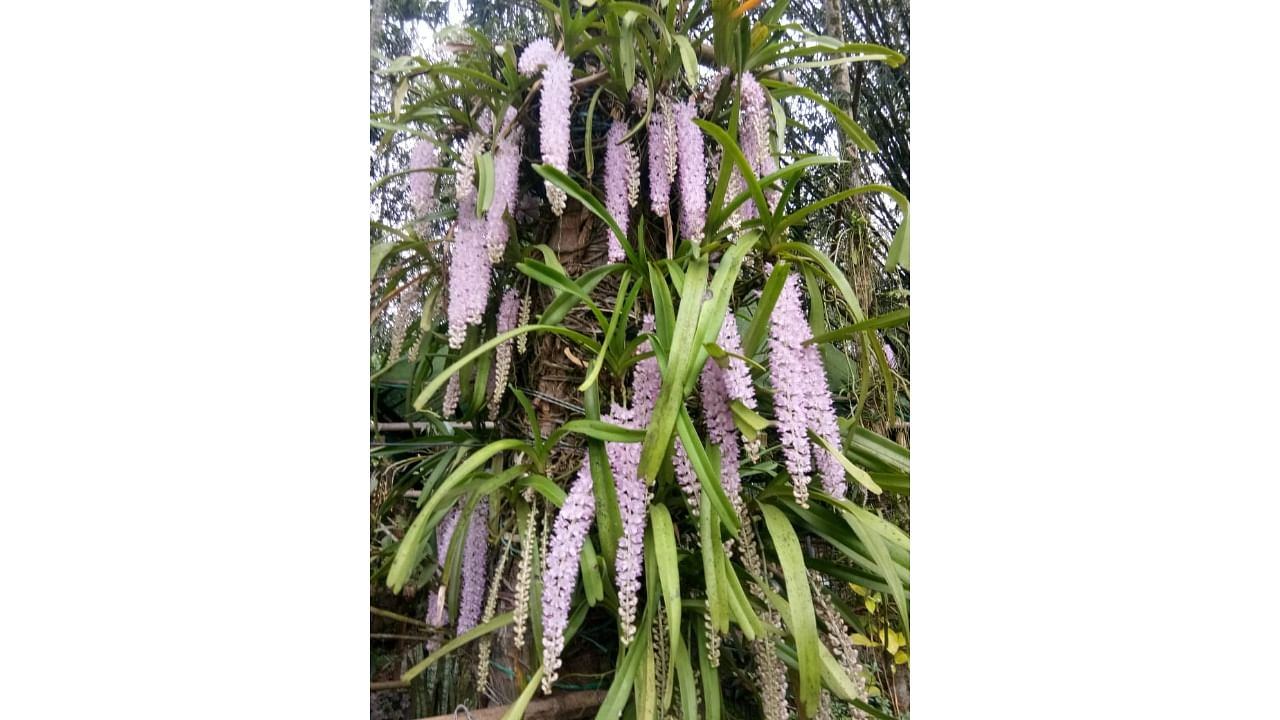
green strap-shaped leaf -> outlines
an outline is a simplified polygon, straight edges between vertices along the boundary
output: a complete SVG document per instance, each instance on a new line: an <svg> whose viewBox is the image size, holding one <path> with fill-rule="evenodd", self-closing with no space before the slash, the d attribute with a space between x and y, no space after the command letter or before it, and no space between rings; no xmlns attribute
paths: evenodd
<svg viewBox="0 0 1280 720"><path fill-rule="evenodd" d="M680 589L676 537L672 521L668 509L663 504L655 504L650 507L650 527L654 540L655 562L657 569L668 620L670 651L669 658L673 663L680 635L681 617Z"/></svg>
<svg viewBox="0 0 1280 720"><path fill-rule="evenodd" d="M909 248L910 242L909 209L904 209L903 218L895 235L886 257L885 269L891 272L899 266L906 270L910 270Z"/></svg>
<svg viewBox="0 0 1280 720"><path fill-rule="evenodd" d="M706 257L692 260L685 275L685 281L662 384L647 431L639 463L639 474L649 484L653 483L664 459L679 412L685 397L686 381L695 347L695 332L702 305L708 270Z"/></svg>
<svg viewBox="0 0 1280 720"><path fill-rule="evenodd" d="M537 173L580 203L599 218L604 221L618 239L629 258L634 258L634 251L617 222L597 198L584 190L578 183L558 169L546 164L532 164L533 168Z"/></svg>
<svg viewBox="0 0 1280 720"><path fill-rule="evenodd" d="M547 442L549 446L554 447L563 436L569 433L575 433L600 440L611 442L634 443L641 442L645 436L645 431L622 427L599 420L583 418L578 418L567 422L550 435Z"/></svg>
<svg viewBox="0 0 1280 720"><path fill-rule="evenodd" d="M753 232L744 235L738 242L732 245L724 252L710 284L710 298L703 304L696 331L699 341L693 352L692 366L685 392L691 392L708 354L705 344L716 342L727 313L734 286L745 256L754 246L759 237L758 233Z"/></svg>
<svg viewBox="0 0 1280 720"><path fill-rule="evenodd" d="M822 269L830 283L839 291L855 321L860 322L866 319L858 300L844 274L827 255L812 246L801 243L781 243L773 247L774 252L781 253L790 253L798 257L805 257L815 263Z"/></svg>
<svg viewBox="0 0 1280 720"><path fill-rule="evenodd" d="M910 473L910 453L908 449L884 437L863 428L855 426L846 437L848 449L858 455L882 463L888 468L904 473Z"/></svg>
<svg viewBox="0 0 1280 720"><path fill-rule="evenodd" d="M703 492L700 498L699 529L704 581L707 600L707 611L710 616L712 628L718 632L727 627L727 618L728 610L727 601L720 586L716 562L716 554L724 554L719 538L717 516L710 509L707 493Z"/></svg>
<svg viewBox="0 0 1280 720"><path fill-rule="evenodd" d="M765 218L767 222L772 223L772 211L767 202L760 185L745 156L738 145L724 129L704 120L694 118L694 122L705 132L720 144L726 157L736 164L752 198L756 203L760 217Z"/></svg>
<svg viewBox="0 0 1280 720"><path fill-rule="evenodd" d="M874 481L866 471L856 466L846 457L844 453L838 450L825 438L810 430L808 433L811 440L820 446L839 462L848 475L871 492L878 495L882 493L882 489Z"/></svg>
<svg viewBox="0 0 1280 720"><path fill-rule="evenodd" d="M910 321L910 308L901 308L896 310L816 336L804 342L803 344L818 344L846 340L861 332L900 326Z"/></svg>
<svg viewBox="0 0 1280 720"><path fill-rule="evenodd" d="M799 680L798 701L805 716L815 716L818 708L821 671L816 619L802 552L794 530L782 511L770 505L760 505L761 509L783 572L790 610L787 623L795 640L798 659Z"/></svg>
<svg viewBox="0 0 1280 720"><path fill-rule="evenodd" d="M551 332L574 340L593 352L598 351L599 346L594 340L574 331L555 325L532 324L522 326L496 336L465 355L433 378L414 401L414 408L421 412L430 400L448 381L451 376L503 342L528 332L537 331Z"/></svg>
<svg viewBox="0 0 1280 720"><path fill-rule="evenodd" d="M623 323L642 286L639 282L627 292L630 273L624 272L619 288L614 310L610 318L604 339L601 344L601 350L596 356L583 382L578 388L579 392L584 392L595 383L605 359L608 354L618 327Z"/></svg>
<svg viewBox="0 0 1280 720"><path fill-rule="evenodd" d="M736 536L739 529L739 521L735 511L721 484L719 463L712 460L696 431L686 408L681 406L677 420L677 433L698 479L702 490L702 495L708 499L715 514L721 523Z"/></svg>
<svg viewBox="0 0 1280 720"><path fill-rule="evenodd" d="M708 656L709 648L703 622L693 623L698 645L700 673L703 685L703 696L706 720L721 720L722 692L719 677L718 667L712 666Z"/></svg>
<svg viewBox="0 0 1280 720"><path fill-rule="evenodd" d="M892 595L901 615L904 633L910 636L909 623L909 614L904 589L895 564L891 558L890 553L881 536L870 527L866 517L867 511L851 503L843 510L842 515L870 553L890 586Z"/></svg>
<svg viewBox="0 0 1280 720"><path fill-rule="evenodd" d="M676 658L675 670L680 690L682 720L699 720L697 701L697 693L690 655L686 644L681 637Z"/></svg>
<svg viewBox="0 0 1280 720"><path fill-rule="evenodd" d="M790 272L790 264L786 262L779 262L774 267L762 291L753 316L746 332L743 336L743 352L745 356L754 358L758 353L768 330L770 317L779 295Z"/></svg>
<svg viewBox="0 0 1280 720"><path fill-rule="evenodd" d="M492 152L482 152L476 159L477 190L476 195L476 210L477 216L483 218L490 207L494 196L494 158Z"/></svg>
<svg viewBox="0 0 1280 720"><path fill-rule="evenodd" d="M536 672L529 678L525 687L522 691L517 699L502 717L502 720L519 720L524 717L525 710L540 685L541 680L544 673L544 668L540 666Z"/></svg>
<svg viewBox="0 0 1280 720"><path fill-rule="evenodd" d="M529 449L526 443L513 437L495 441L478 450L447 477L427 500L402 539L389 569L387 584L395 592L400 592L425 551L429 520L446 492L469 477L494 455L508 450Z"/></svg>
<svg viewBox="0 0 1280 720"><path fill-rule="evenodd" d="M590 607L604 598L603 581L601 577L597 563L597 558L591 538L586 537L580 557L580 567L583 578L584 593Z"/></svg>
<svg viewBox="0 0 1280 720"><path fill-rule="evenodd" d="M616 559L616 550L622 530L620 511L616 495L616 489L608 461L604 444L601 440L588 437L588 460L592 474L593 490L596 506L596 521L607 572L611 572ZM593 384L584 394L584 408L588 419L598 419L600 412L599 388Z"/></svg>
<svg viewBox="0 0 1280 720"><path fill-rule="evenodd" d="M618 720L631 695L632 687L642 659L642 646L647 644L650 633L647 617L637 628L636 641L628 648L623 649L624 656L618 664L616 673L604 700L598 710L596 720Z"/></svg>
<svg viewBox="0 0 1280 720"><path fill-rule="evenodd" d="M440 659L459 648L495 630L511 623L513 618L511 611L496 616L487 622L473 628L453 639L402 674L400 680L408 682L420 674Z"/></svg>

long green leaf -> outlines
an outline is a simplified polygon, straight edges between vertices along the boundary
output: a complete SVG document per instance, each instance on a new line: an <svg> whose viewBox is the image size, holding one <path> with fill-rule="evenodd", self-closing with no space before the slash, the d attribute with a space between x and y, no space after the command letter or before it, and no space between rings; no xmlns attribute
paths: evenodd
<svg viewBox="0 0 1280 720"><path fill-rule="evenodd" d="M698 720L697 693L689 650L681 637L676 658L675 668L680 690L682 720Z"/></svg>
<svg viewBox="0 0 1280 720"><path fill-rule="evenodd" d="M899 266L906 270L910 270L909 248L910 242L910 228L909 224L910 214L909 209L904 209L903 218L895 235L886 257L885 270L891 272Z"/></svg>
<svg viewBox="0 0 1280 720"><path fill-rule="evenodd" d="M593 438L588 439L588 461L592 475L593 489L596 506L596 521L607 571L611 571L616 559L616 550L622 530L619 506L617 500L615 488L603 441ZM599 387L593 385L584 394L584 410L589 420L599 419L600 411Z"/></svg>
<svg viewBox="0 0 1280 720"><path fill-rule="evenodd" d="M804 715L811 716L817 714L821 672L816 619L802 553L796 533L782 511L770 505L762 505L761 509L783 572L789 605L788 624L796 645L799 675L798 701Z"/></svg>
<svg viewBox="0 0 1280 720"><path fill-rule="evenodd" d="M434 652L402 674L400 680L408 682L420 674L437 661L455 650L495 630L511 623L513 618L511 611L496 616L487 622L479 625L451 640Z"/></svg>
<svg viewBox="0 0 1280 720"><path fill-rule="evenodd" d="M736 536L739 530L739 521L736 513L721 484L719 464L711 459L709 453L698 435L686 408L682 406L679 410L677 421L677 433L698 479L704 496L708 499L715 514L723 525L729 529L732 534Z"/></svg>
<svg viewBox="0 0 1280 720"><path fill-rule="evenodd" d="M703 685L703 696L706 720L721 720L722 690L720 683L718 667L712 665L708 656L708 644L703 622L693 623L698 645L700 673Z"/></svg>
<svg viewBox="0 0 1280 720"><path fill-rule="evenodd" d="M613 681L596 715L596 720L617 720L628 702L636 675L641 663L642 645L646 644L650 633L647 618L637 629L637 639L625 652L624 656L617 666Z"/></svg>
<svg viewBox="0 0 1280 720"><path fill-rule="evenodd" d="M907 323L910 317L910 308L901 308L896 310L816 336L804 342L803 344L819 344L845 340L855 336L858 332L895 327Z"/></svg>
<svg viewBox="0 0 1280 720"><path fill-rule="evenodd" d="M710 284L710 298L703 304L698 323L696 334L699 340L693 351L692 367L685 390L686 394L691 391L708 355L705 344L716 342L725 319L735 283L746 255L754 246L759 237L758 233L753 232L745 234L722 255L720 262Z"/></svg>
<svg viewBox="0 0 1280 720"><path fill-rule="evenodd" d="M725 156L736 164L752 198L756 203L760 217L767 218L770 223L772 218L771 210L764 195L759 182L741 149L724 129L704 120L696 119L693 121L705 132L720 144Z"/></svg>
<svg viewBox="0 0 1280 720"><path fill-rule="evenodd" d="M599 200L582 188L578 183L558 169L546 164L532 164L533 168L536 172L554 185L579 202L586 208L606 223L610 229L619 240L629 257L633 255L630 244L616 221Z"/></svg>
<svg viewBox="0 0 1280 720"><path fill-rule="evenodd" d="M662 384L648 427L639 462L639 473L647 484L653 484L665 456L677 418L685 397L686 381L695 346L695 332L702 305L708 270L706 258L700 258L691 262L685 276L685 281Z"/></svg>
<svg viewBox="0 0 1280 720"><path fill-rule="evenodd" d="M584 335L560 326L539 324L531 324L522 326L498 335L479 346L446 368L432 379L415 400L413 405L416 410L422 411L430 400L448 381L451 376L503 342L528 332L539 330L553 333L572 339L593 352L599 349L598 343Z"/></svg>
<svg viewBox="0 0 1280 720"><path fill-rule="evenodd" d="M537 670L528 680L525 687L521 692L518 698L509 708L506 713L502 716L502 720L519 720L524 717L525 710L540 685L542 677L544 673L544 668L540 666Z"/></svg>
<svg viewBox="0 0 1280 720"><path fill-rule="evenodd" d="M880 535L870 527L865 517L867 511L850 503L851 507L844 510L843 516L875 560L891 589L891 593L900 612L904 631L909 639L909 614L903 587L888 549Z"/></svg>
<svg viewBox="0 0 1280 720"><path fill-rule="evenodd" d="M716 568L716 553L724 554L719 538L717 516L711 511L707 493L703 492L700 498L699 526L700 530L700 542L705 590L707 599L707 608L713 629L718 632L727 627L728 602L718 581L719 575Z"/></svg>
<svg viewBox="0 0 1280 720"><path fill-rule="evenodd" d="M775 245L773 251L779 253L790 253L797 257L804 257L818 264L834 287L839 291L855 321L862 322L865 318L861 306L845 275L826 254L810 245L789 242Z"/></svg>
<svg viewBox="0 0 1280 720"><path fill-rule="evenodd" d="M820 446L840 463L847 474L871 492L877 495L881 494L882 490L874 481L866 471L853 464L844 454L836 448L825 438L810 430L808 433L811 440Z"/></svg>
<svg viewBox="0 0 1280 720"><path fill-rule="evenodd" d="M767 332L770 316L790 271L790 264L785 262L779 262L774 267L763 289L750 323L743 337L743 354L748 357L754 357L758 354L760 347Z"/></svg>
<svg viewBox="0 0 1280 720"><path fill-rule="evenodd" d="M501 452L518 449L529 449L525 442L517 439L507 438L490 443L468 458L444 480L423 506L402 539L389 569L387 584L395 592L400 592L425 551L428 521L448 490L466 479L492 457Z"/></svg>
<svg viewBox="0 0 1280 720"><path fill-rule="evenodd" d="M680 585L679 580L678 557L675 532L669 512L665 505L655 504L650 507L651 531L653 535L655 560L664 601L668 617L669 639L671 652L668 657L674 662L678 643L681 624Z"/></svg>
<svg viewBox="0 0 1280 720"><path fill-rule="evenodd" d="M619 288L615 307L610 319L604 338L601 344L601 350L596 356L583 382L578 388L579 392L584 392L595 383L618 327L622 324L631 306L635 301L641 288L641 283L637 283L628 294L627 289L630 277L629 273L624 272Z"/></svg>
<svg viewBox="0 0 1280 720"><path fill-rule="evenodd" d="M553 447L565 434L574 433L609 442L635 443L643 440L645 436L645 431L623 427L598 420L583 418L578 418L567 422L551 434L548 439L548 444Z"/></svg>

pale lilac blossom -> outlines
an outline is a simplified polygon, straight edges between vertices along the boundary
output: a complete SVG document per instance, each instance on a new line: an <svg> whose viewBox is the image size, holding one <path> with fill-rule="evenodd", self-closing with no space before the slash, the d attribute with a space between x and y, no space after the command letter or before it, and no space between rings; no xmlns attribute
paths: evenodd
<svg viewBox="0 0 1280 720"><path fill-rule="evenodd" d="M830 390L820 352L816 344L803 345L812 335L802 309L797 276L791 274L785 282L770 320L769 355L774 395L775 415L787 467L792 477L793 491L798 504L807 507L809 477L815 456L825 493L844 498L848 490L842 465L832 454L807 438L810 430L827 441L836 452L843 452Z"/></svg>
<svg viewBox="0 0 1280 720"><path fill-rule="evenodd" d="M627 645L634 639L637 599L644 567L643 544L649 498L648 487L638 471L642 444L611 442L605 445L615 485L623 531L618 546L615 565L615 577L619 601L619 616L622 627L622 642ZM661 377L656 358L650 357L638 362L633 375L631 408L615 404L603 419L607 422L632 429L646 429L661 386ZM653 315L646 315L642 322L642 332L653 332ZM650 352L652 346L647 340L638 347L638 353Z"/></svg>
<svg viewBox="0 0 1280 720"><path fill-rule="evenodd" d="M462 578L457 629L458 636L465 633L477 624L482 610L487 582L486 578L488 529L488 498L482 498L477 504L470 518L465 541L462 568Z"/></svg>
<svg viewBox="0 0 1280 720"><path fill-rule="evenodd" d="M446 418L453 416L457 409L460 398L460 376L456 373L449 378L442 403L442 416Z"/></svg>
<svg viewBox="0 0 1280 720"><path fill-rule="evenodd" d="M429 214L436 208L436 173L425 169L439 166L439 150L431 140L426 138L419 138L411 151L410 160L410 168L414 170L408 177L411 202L419 217Z"/></svg>
<svg viewBox="0 0 1280 720"><path fill-rule="evenodd" d="M567 173L570 144L570 117L572 65L564 54L556 49L548 39L540 38L529 45L519 58L518 69L523 75L532 76L542 69L540 129L540 141L543 162ZM551 208L556 215L562 214L566 198L564 192L548 181L545 185Z"/></svg>
<svg viewBox="0 0 1280 720"><path fill-rule="evenodd" d="M638 193L638 160L629 141L623 141L627 128L626 123L619 120L614 120L607 134L604 174L605 202L606 208L617 223L624 237L628 230L630 214L629 209L634 203L632 196L633 186ZM625 258L625 253L618 237L607 227L605 231L608 236L608 262L622 262Z"/></svg>
<svg viewBox="0 0 1280 720"><path fill-rule="evenodd" d="M706 221L706 176L707 172L702 131L694 122L697 110L692 98L675 106L675 121L679 153L680 231L682 237L696 243L700 242Z"/></svg>
<svg viewBox="0 0 1280 720"><path fill-rule="evenodd" d="M505 340L495 349L494 380L490 399L489 416L490 420L496 419L506 387L511 365L513 346L513 340ZM499 335L516 328L520 306L520 295L514 288L510 288L504 294L499 307L496 330Z"/></svg>
<svg viewBox="0 0 1280 720"><path fill-rule="evenodd" d="M553 533L548 549L543 577L542 608L544 673L542 683L543 693L550 694L553 684L558 678L572 596L575 589L579 572L580 554L595 512L593 489L589 459L584 458L579 472L555 520Z"/></svg>

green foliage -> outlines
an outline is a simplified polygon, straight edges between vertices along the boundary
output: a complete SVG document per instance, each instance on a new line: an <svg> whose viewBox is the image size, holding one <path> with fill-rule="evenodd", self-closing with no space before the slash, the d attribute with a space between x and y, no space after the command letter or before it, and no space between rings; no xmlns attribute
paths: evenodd
<svg viewBox="0 0 1280 720"><path fill-rule="evenodd" d="M845 619L867 649L897 657L909 640L909 537L903 529L910 474L909 450L890 438L907 395L908 295L882 300L856 272L881 285L909 269L909 210L906 192L894 183L825 184L848 163L821 142L795 143L811 125L810 105L867 153L888 144L838 101L796 77L837 67L905 67L900 51L874 42L850 42L799 27L785 2L735 16L733 2L643 4L618 0L556 4L545 1L504 11L489 2L470 7L469 28L442 31L455 53L444 60L401 54L379 66L375 76L392 89L371 115L371 142L390 155L400 141L427 133L441 141L441 209L432 218L384 217L371 224L371 275L374 307L421 313L405 342L416 342L416 359L378 365L373 378L374 420L414 423L401 441L375 430L372 465L391 485L370 514L382 538L372 556L371 579L395 593L444 586L451 611L457 601L462 532L446 547L436 547L434 531L449 511L489 498L499 539L523 545L524 530L543 525L532 503L559 506L584 454L591 470L596 514L583 551L570 635L584 651L605 653L607 694L597 717L742 717L758 715L749 649L764 645L797 670L789 693L802 718L815 715L823 692L884 718L894 709L880 700L858 698L858 687L824 640L813 593L829 594L842 610L855 600L874 604L875 620L850 611ZM536 82L514 71L521 45L543 32L564 46L575 67L574 153L568 173L530 160L538 155L526 145L520 183L538 197L546 180L594 218L623 245L626 260L583 270L555 253L556 219L542 206L512 216L513 240L495 266L495 283L538 297L532 320L499 334L491 321L472 331L459 351L448 348L436 311L448 266L444 250L455 207L455 142L479 129L479 113L516 107L530 143L536 142ZM624 225L607 210L597 181L605 116L623 117L642 149L658 92L683 96L692 90L712 108L696 121L724 162L711 187L702 243L676 242L668 226L643 208ZM772 393L765 347L769 321L785 279L794 272L810 295L813 341L823 349L841 417L841 449L815 434L812 441L837 458L857 489L849 499L813 491L809 508L795 504L772 426ZM716 339L726 316L738 324L761 407L732 406L735 424L761 451L742 466L744 508L736 509L721 485L721 450L701 429L697 381L706 363L730 360ZM640 443L640 473L651 493L641 608L635 640L626 646L584 619L618 615L614 570L622 526L605 444ZM737 141L737 82L703 88L710 54L732 79L754 71L769 95L779 144L815 152L785 154L780 170L757 178ZM562 398L534 395L528 363L517 361L505 398L496 406L489 378L498 347L521 338L550 341L582 371ZM643 431L601 421L603 400L622 401L638 345L648 339L663 376L652 418ZM858 201L885 198L902 218L875 269L856 264L840 234L822 232L855 215ZM508 718L520 717L542 679L537 563L524 659ZM506 610L442 645L403 674L408 681L513 620ZM673 444L679 438L702 490L695 518L673 476ZM477 210L484 211L495 197L493 156L485 152L475 170ZM763 578L751 575L738 548L762 525ZM443 417L439 396L453 377L461 386L460 420ZM398 185L403 171L386 168L371 179L375 197ZM417 278L427 290L412 308L396 294ZM735 208L756 207L758 217L731 226ZM731 166L741 174L745 189L728 198ZM637 335L638 315L654 314L654 332ZM567 417L547 421L548 407L572 408ZM766 619L773 610L784 620L781 628ZM896 367L882 349L889 337Z"/></svg>

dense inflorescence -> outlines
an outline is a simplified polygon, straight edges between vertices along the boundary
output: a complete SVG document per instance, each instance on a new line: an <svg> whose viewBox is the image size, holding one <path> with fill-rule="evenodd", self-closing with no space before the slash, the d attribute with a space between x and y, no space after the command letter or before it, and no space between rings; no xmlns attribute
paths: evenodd
<svg viewBox="0 0 1280 720"><path fill-rule="evenodd" d="M614 120L607 134L604 174L605 202L606 208L617 223L624 237L628 230L630 213L628 209L635 204L639 186L639 161L629 141L623 141L627 128L625 122ZM608 262L619 262L625 259L624 249L618 239L610 230L606 229L608 237Z"/></svg>
<svg viewBox="0 0 1280 720"><path fill-rule="evenodd" d="M581 468L556 518L543 575L542 614L543 636L543 667L542 690L549 695L558 674L564 645L571 599L577 583L580 555L589 527L594 517L595 507L589 460L584 458Z"/></svg>
<svg viewBox="0 0 1280 720"><path fill-rule="evenodd" d="M459 508L454 508L437 526L436 531L438 562L443 567L453 533L456 528L461 512ZM444 601L445 585L443 581L437 591L429 597L426 622L430 625L437 627L443 627L447 620L446 614L447 608Z"/></svg>
<svg viewBox="0 0 1280 720"><path fill-rule="evenodd" d="M640 443L609 442L605 445L616 489L623 532L618 545L615 569L623 643L628 644L634 639L636 608L644 564L643 541L647 520L649 493L645 481L638 472L641 449ZM631 408L615 404L603 419L613 424L634 429L645 429L653 412L661 385L661 377L656 357L649 357L636 364L633 378ZM642 332L652 332L654 318L649 314L643 318ZM636 349L641 354L652 351L650 343L646 341Z"/></svg>
<svg viewBox="0 0 1280 720"><path fill-rule="evenodd" d="M540 141L543 162L567 173L570 144L570 120L572 65L564 54L556 49L547 38L541 38L531 43L520 56L518 63L519 72L529 77L542 70L540 129ZM566 197L564 192L548 181L545 185L548 199L554 214L561 215L564 209Z"/></svg>
<svg viewBox="0 0 1280 720"><path fill-rule="evenodd" d="M459 375L455 373L449 379L447 383L442 403L442 416L446 418L453 416L457 410L458 405L460 398L460 379Z"/></svg>
<svg viewBox="0 0 1280 720"><path fill-rule="evenodd" d="M466 632L476 625L481 614L486 584L488 526L488 498L483 498L477 504L469 520L463 555L461 591L457 629L459 635Z"/></svg>
<svg viewBox="0 0 1280 720"><path fill-rule="evenodd" d="M481 624L489 622L493 618L496 611L498 597L501 587L509 555L508 549L504 547L498 557L498 562L491 579L488 593L480 620ZM480 641L477 669L477 696L483 696L486 690L489 672L489 661L491 650L492 634L486 634Z"/></svg>
<svg viewBox="0 0 1280 720"><path fill-rule="evenodd" d="M675 476L679 485L687 500L691 513L694 517L698 517L701 493L700 484L683 443L678 436L674 443L673 463Z"/></svg>
<svg viewBox="0 0 1280 720"><path fill-rule="evenodd" d="M802 308L797 276L791 275L785 282L770 320L769 358L774 394L775 416L788 470L791 475L795 500L803 507L807 507L809 478L815 454L825 493L844 498L848 491L843 468L833 454L810 440L807 434L810 430L827 441L835 452L841 452L841 442L824 365L816 344L804 345L812 336Z"/></svg>
<svg viewBox="0 0 1280 720"><path fill-rule="evenodd" d="M508 340L501 343L495 350L494 371L494 380L489 402L489 417L491 421L496 419L506 387L511 365L513 346L513 340ZM517 325L520 300L519 295L515 289L508 289L504 294L499 307L497 322L496 333L501 334L514 329Z"/></svg>
<svg viewBox="0 0 1280 720"><path fill-rule="evenodd" d="M678 164L676 134L671 100L665 96L658 96L657 107L650 117L648 133L650 208L657 216L668 217L672 183L675 178Z"/></svg>
<svg viewBox="0 0 1280 720"><path fill-rule="evenodd" d="M435 208L438 202L435 195L436 173L425 169L439 166L439 150L431 140L424 138L419 138L411 150L409 167L414 170L408 177L411 205L419 216L429 215Z"/></svg>
<svg viewBox="0 0 1280 720"><path fill-rule="evenodd" d="M706 219L706 176L707 172L702 131L694 122L697 112L693 99L675 105L674 117L679 153L680 228L681 236L695 243L700 242Z"/></svg>
<svg viewBox="0 0 1280 720"><path fill-rule="evenodd" d="M795 499L802 507L807 507L809 477L812 467L807 417L808 397L805 389L807 384L802 342L810 333L801 306L796 276L792 275L785 281L770 319L770 331L768 340L771 380L774 391L774 413L788 471L791 477Z"/></svg>
<svg viewBox="0 0 1280 720"><path fill-rule="evenodd" d="M491 286L493 263L504 253L510 232L505 215L515 207L522 133L518 126L499 140L494 153L494 196L483 217L477 211L475 176L475 156L483 151L492 123L492 116L487 113L480 120L481 131L472 133L463 144L457 179L457 215L449 265L448 338L450 347L456 349L462 346L469 326L479 325L483 320ZM507 123L514 123L515 110L509 107L504 116Z"/></svg>
<svg viewBox="0 0 1280 720"><path fill-rule="evenodd" d="M513 643L516 648L524 648L524 634L529 611L529 602L532 579L535 534L538 515L536 497L532 488L527 488L523 494L524 499L529 503L529 511L525 528L521 538L520 558L518 567L513 612Z"/></svg>

